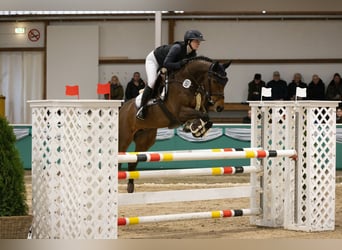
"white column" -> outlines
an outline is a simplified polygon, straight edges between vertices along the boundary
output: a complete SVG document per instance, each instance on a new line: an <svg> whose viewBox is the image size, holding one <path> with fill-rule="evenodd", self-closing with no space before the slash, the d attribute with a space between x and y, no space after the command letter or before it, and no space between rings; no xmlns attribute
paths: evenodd
<svg viewBox="0 0 342 250"><path fill-rule="evenodd" d="M162 21L162 12L160 11L156 11L155 14L155 48L159 47L161 44L161 37Z"/></svg>

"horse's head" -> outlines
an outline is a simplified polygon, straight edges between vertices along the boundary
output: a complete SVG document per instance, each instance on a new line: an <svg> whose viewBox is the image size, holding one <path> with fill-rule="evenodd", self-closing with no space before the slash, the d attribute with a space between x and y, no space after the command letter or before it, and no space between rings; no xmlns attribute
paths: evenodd
<svg viewBox="0 0 342 250"><path fill-rule="evenodd" d="M175 73L174 77L176 82L183 83L184 79L189 79L190 85L186 85L188 89L195 92L195 97L197 93L201 93L201 106L205 112L211 110L217 112L223 111L224 107L224 88L228 81L226 70L229 66L230 62L222 64L214 61L209 58L201 56L189 59L189 63L184 66L181 70Z"/></svg>
<svg viewBox="0 0 342 250"><path fill-rule="evenodd" d="M227 85L228 80L226 72L226 69L230 66L231 62L226 63L222 64L218 62L214 62L210 65L208 73L208 80L205 87L206 93L207 102L209 110L216 111L214 112L219 112L223 111L224 107L224 90L226 83Z"/></svg>

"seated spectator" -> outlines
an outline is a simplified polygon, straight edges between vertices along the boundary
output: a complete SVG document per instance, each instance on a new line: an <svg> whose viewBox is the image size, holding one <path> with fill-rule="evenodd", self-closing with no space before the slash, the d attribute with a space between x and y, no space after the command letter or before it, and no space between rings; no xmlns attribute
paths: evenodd
<svg viewBox="0 0 342 250"><path fill-rule="evenodd" d="M139 95L139 92L140 90L145 88L145 82L141 79L140 74L139 72L134 72L133 77L130 82L127 83L125 94L126 101L131 99L134 98Z"/></svg>
<svg viewBox="0 0 342 250"><path fill-rule="evenodd" d="M339 73L335 73L333 78L327 87L326 94L326 99L329 100L333 100L338 101L342 100L342 86L341 77Z"/></svg>
<svg viewBox="0 0 342 250"><path fill-rule="evenodd" d="M247 123L245 124L249 123L247 124L251 123L251 110L248 110L247 116L243 117L243 123Z"/></svg>
<svg viewBox="0 0 342 250"><path fill-rule="evenodd" d="M280 73L277 71L276 70L273 74L273 80L269 81L266 86L267 87L272 89L272 97L268 99L273 100L287 100L288 98L288 92L287 83L283 80L280 77Z"/></svg>
<svg viewBox="0 0 342 250"><path fill-rule="evenodd" d="M248 85L248 95L247 100L250 101L257 101L261 100L261 89L267 85L265 83L262 79L261 81L261 75L260 73L256 73L254 76L254 77L253 81L249 82Z"/></svg>
<svg viewBox="0 0 342 250"><path fill-rule="evenodd" d="M296 100L306 99L302 97L297 97L296 99L296 88L298 87L303 88L307 88L307 84L303 82L302 81L302 75L299 73L295 73L293 77L293 81L288 84L288 96L290 100Z"/></svg>
<svg viewBox="0 0 342 250"><path fill-rule="evenodd" d="M307 100L325 100L325 84L317 74L315 74L312 76L312 80L309 84L307 90Z"/></svg>
<svg viewBox="0 0 342 250"><path fill-rule="evenodd" d="M124 91L123 87L120 82L118 77L115 75L113 75L111 79L111 81L109 81L110 85L110 99L113 100L122 100L124 96ZM109 99L109 94L105 94L105 99Z"/></svg>
<svg viewBox="0 0 342 250"><path fill-rule="evenodd" d="M336 113L336 123L340 123L338 124L342 123L342 108L340 105L338 108L337 106Z"/></svg>

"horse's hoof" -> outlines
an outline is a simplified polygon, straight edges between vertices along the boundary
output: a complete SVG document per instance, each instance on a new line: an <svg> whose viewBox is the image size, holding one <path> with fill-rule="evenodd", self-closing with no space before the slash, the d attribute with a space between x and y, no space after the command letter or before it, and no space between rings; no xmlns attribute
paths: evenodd
<svg viewBox="0 0 342 250"><path fill-rule="evenodd" d="M134 191L134 184L130 183L128 183L127 186L127 192L129 193L133 193Z"/></svg>

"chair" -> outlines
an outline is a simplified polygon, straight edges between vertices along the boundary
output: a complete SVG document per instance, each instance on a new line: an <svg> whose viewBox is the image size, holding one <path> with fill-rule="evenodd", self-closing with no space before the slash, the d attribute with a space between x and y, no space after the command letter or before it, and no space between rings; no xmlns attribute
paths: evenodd
<svg viewBox="0 0 342 250"><path fill-rule="evenodd" d="M111 98L110 93L111 92L110 89L111 91L110 83L98 83L97 86L97 94L104 94L102 95L108 94L108 99L110 99Z"/></svg>
<svg viewBox="0 0 342 250"><path fill-rule="evenodd" d="M66 85L65 88L66 86L65 91L65 95L68 96L77 96L79 100L79 86L77 85Z"/></svg>

